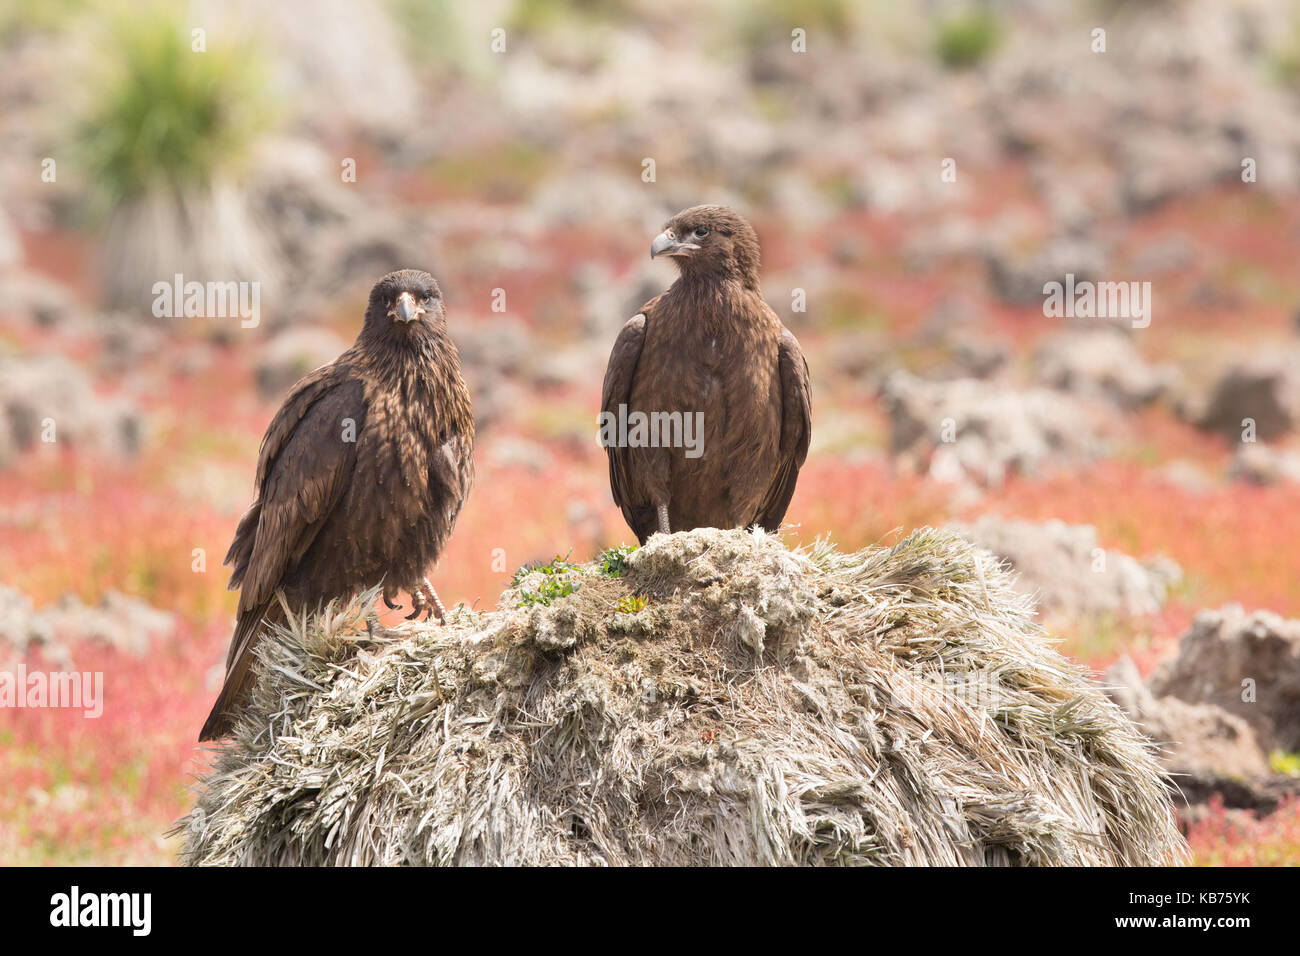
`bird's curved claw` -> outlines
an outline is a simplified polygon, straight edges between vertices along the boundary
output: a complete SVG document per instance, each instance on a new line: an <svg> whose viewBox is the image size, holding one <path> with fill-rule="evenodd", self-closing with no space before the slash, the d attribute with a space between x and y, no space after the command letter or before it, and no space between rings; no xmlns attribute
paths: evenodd
<svg viewBox="0 0 1300 956"><path fill-rule="evenodd" d="M441 601L427 578L410 591L415 609L407 620L417 619L422 612L425 616L425 620L431 620L436 616L441 623L446 623L446 613Z"/></svg>
<svg viewBox="0 0 1300 956"><path fill-rule="evenodd" d="M399 610L403 605L391 602L386 594L382 596L383 603L391 610Z"/></svg>

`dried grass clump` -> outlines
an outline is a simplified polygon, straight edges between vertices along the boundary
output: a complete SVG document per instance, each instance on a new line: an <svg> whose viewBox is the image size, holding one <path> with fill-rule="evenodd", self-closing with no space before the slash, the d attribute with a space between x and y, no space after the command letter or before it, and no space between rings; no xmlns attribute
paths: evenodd
<svg viewBox="0 0 1300 956"><path fill-rule="evenodd" d="M363 601L298 622L265 647L252 709L204 782L197 808L180 825L191 864L1061 864L1150 865L1184 860L1164 780L1143 737L1080 669L1050 648L995 558L953 535L923 529L892 548L844 554L825 544L794 552L761 531L698 530L654 539L629 557L624 578L602 577L592 564L572 573L581 586L552 604L517 607L525 575L490 614L457 609L448 626L420 624L366 636Z"/></svg>

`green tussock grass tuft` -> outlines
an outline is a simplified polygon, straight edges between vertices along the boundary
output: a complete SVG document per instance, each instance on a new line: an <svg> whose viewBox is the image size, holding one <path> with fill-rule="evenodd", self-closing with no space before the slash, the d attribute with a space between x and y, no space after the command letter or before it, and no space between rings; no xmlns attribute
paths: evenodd
<svg viewBox="0 0 1300 956"><path fill-rule="evenodd" d="M261 55L246 39L207 33L204 53L192 49L191 27L175 7L148 5L115 16L106 26L105 60L90 106L77 131L78 146L90 180L110 204L161 187L180 189L208 184L219 172L236 167L270 122L274 112L266 94L266 78Z"/></svg>
<svg viewBox="0 0 1300 956"><path fill-rule="evenodd" d="M1294 90L1300 88L1300 17L1293 22L1290 30L1284 34L1282 38L1274 44L1268 55L1268 67L1278 83Z"/></svg>
<svg viewBox="0 0 1300 956"><path fill-rule="evenodd" d="M520 589L520 600L517 606L522 607L533 605L550 605L553 601L572 594L579 589L580 585L570 580L546 580L535 590L530 590L525 587Z"/></svg>
<svg viewBox="0 0 1300 956"><path fill-rule="evenodd" d="M791 31L797 28L805 30L809 43L826 44L843 41L854 26L854 4L848 0L754 0L732 5L736 33L751 49L772 42L788 45L791 41Z"/></svg>
<svg viewBox="0 0 1300 956"><path fill-rule="evenodd" d="M583 566L568 561L568 554L564 557L557 555L549 562L539 565L525 565L516 571L510 586L519 590L518 607L537 605L547 606L556 600L576 592L581 586L576 577L584 572Z"/></svg>
<svg viewBox="0 0 1300 956"><path fill-rule="evenodd" d="M29 0L0 0L0 44L4 44L12 38L28 33L52 33L60 31L91 8L91 0L42 0L36 3Z"/></svg>
<svg viewBox="0 0 1300 956"><path fill-rule="evenodd" d="M956 14L940 23L937 29L935 40L935 54L946 67L956 69L973 67L984 61L997 45L1001 36L1001 28L997 18L985 11L974 10Z"/></svg>
<svg viewBox="0 0 1300 956"><path fill-rule="evenodd" d="M622 577L627 571L627 560L630 554L636 550L635 546L624 546L607 548L597 556L596 561L598 568L598 573L606 577L615 578Z"/></svg>
<svg viewBox="0 0 1300 956"><path fill-rule="evenodd" d="M623 0L517 0L510 17L511 28L529 33L555 32L572 29L577 25L589 25L594 23L626 21L631 12Z"/></svg>
<svg viewBox="0 0 1300 956"><path fill-rule="evenodd" d="M527 564L519 568L512 577L511 587L518 587L529 575L537 573L549 576L561 575L581 570L582 566L568 561L569 555L562 556L556 555L551 561L543 564Z"/></svg>

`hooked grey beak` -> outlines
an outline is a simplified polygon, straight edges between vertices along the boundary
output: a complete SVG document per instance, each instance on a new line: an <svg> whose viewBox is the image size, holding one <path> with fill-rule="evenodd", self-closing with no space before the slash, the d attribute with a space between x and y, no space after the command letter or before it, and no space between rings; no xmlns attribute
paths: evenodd
<svg viewBox="0 0 1300 956"><path fill-rule="evenodd" d="M651 247L651 259L660 255L688 257L691 252L700 248L698 244L678 241L672 231L668 230L657 236L654 240Z"/></svg>
<svg viewBox="0 0 1300 956"><path fill-rule="evenodd" d="M423 308L417 305L412 294L408 292L402 292L398 298L394 308L387 313L393 317L395 321L410 322L415 320L424 312Z"/></svg>

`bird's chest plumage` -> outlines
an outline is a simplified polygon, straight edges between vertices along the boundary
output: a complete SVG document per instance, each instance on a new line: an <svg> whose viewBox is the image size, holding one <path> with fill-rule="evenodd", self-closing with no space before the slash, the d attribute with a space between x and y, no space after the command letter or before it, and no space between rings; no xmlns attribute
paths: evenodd
<svg viewBox="0 0 1300 956"><path fill-rule="evenodd" d="M382 497L392 500L414 501L426 497L431 491L431 462L440 438L441 430L427 390L417 386L396 390L387 390L376 394L368 404L366 428L359 454L359 466L372 472L369 476L382 491Z"/></svg>
<svg viewBox="0 0 1300 956"><path fill-rule="evenodd" d="M687 441L664 443L662 433L656 447L629 448L643 495L653 500L665 495L692 526L746 520L765 484L781 423L773 399L777 362L775 338L766 327L767 312L759 301L752 309L691 308L689 303L647 318L646 340L630 394L629 412L680 414ZM733 468L736 461L748 462L755 477L752 482Z"/></svg>
<svg viewBox="0 0 1300 956"><path fill-rule="evenodd" d="M348 522L356 528L357 542L387 540L374 546L375 555L357 554L358 562L364 566L381 553L400 553L413 568L426 566L438 551L450 530L464 496L466 479L456 471L461 450L445 408L440 406L437 390L422 379L368 389L365 421L358 438L353 486L354 500L346 510ZM397 574L401 569L386 567L384 571Z"/></svg>
<svg viewBox="0 0 1300 956"><path fill-rule="evenodd" d="M697 318L688 314L669 315L648 330L647 341L632 392L633 405L648 411L660 410L710 413L719 429L725 427L727 417L766 400L774 361L761 330L750 327L742 316L714 315Z"/></svg>

